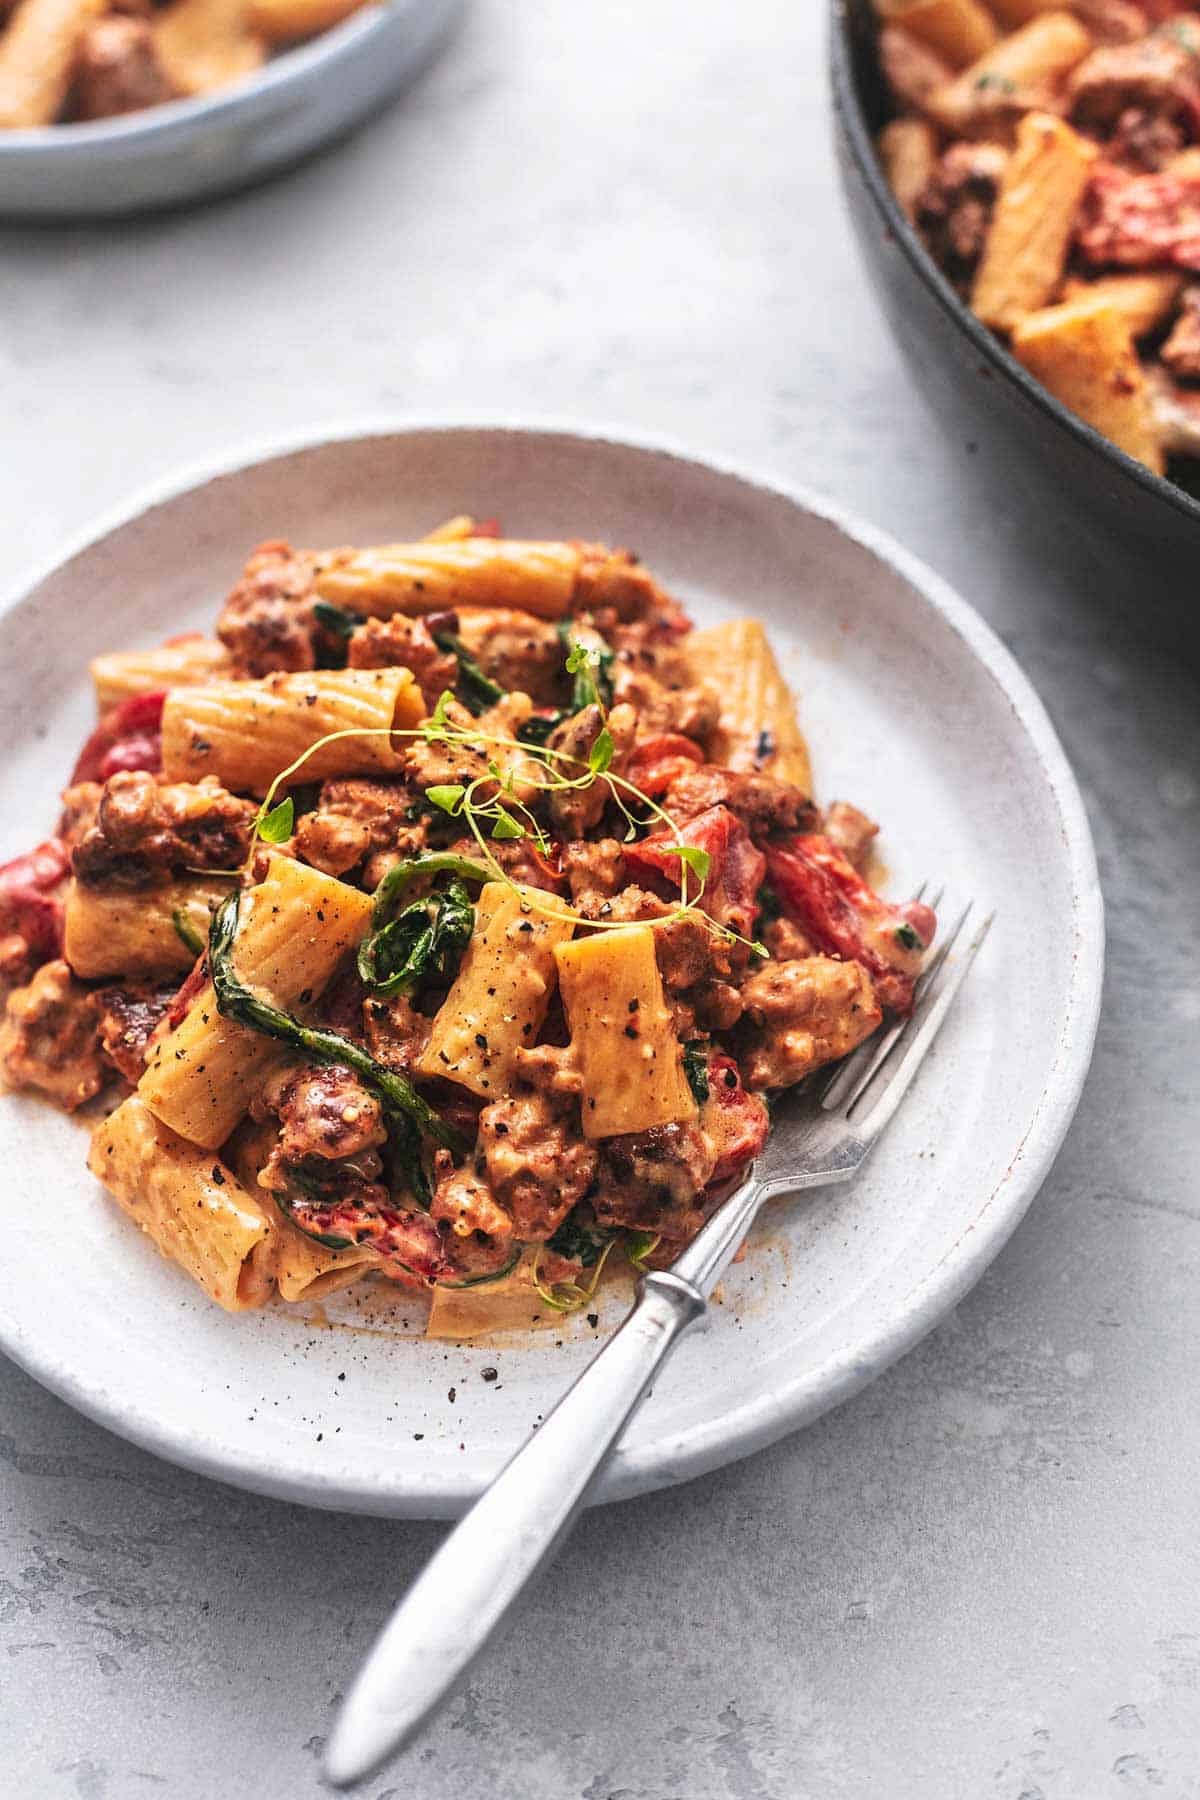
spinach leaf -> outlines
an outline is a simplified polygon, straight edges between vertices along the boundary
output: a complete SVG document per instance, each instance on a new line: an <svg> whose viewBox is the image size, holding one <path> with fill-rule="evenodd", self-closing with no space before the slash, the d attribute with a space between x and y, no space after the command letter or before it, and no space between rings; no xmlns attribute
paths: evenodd
<svg viewBox="0 0 1200 1800"><path fill-rule="evenodd" d="M440 649L455 656L459 669L458 685L463 703L477 717L504 697L505 690L487 676L458 636L449 632L433 632L434 641Z"/></svg>
<svg viewBox="0 0 1200 1800"><path fill-rule="evenodd" d="M196 928L183 908L175 908L172 912L172 923L177 936L194 957L200 955L204 948L204 940L201 934Z"/></svg>
<svg viewBox="0 0 1200 1800"><path fill-rule="evenodd" d="M456 974L474 926L474 908L462 880L453 878L444 892L413 903L389 923L363 941L358 954L358 971L363 981L376 995L387 996L410 991L426 978L435 978L448 983Z"/></svg>
<svg viewBox="0 0 1200 1800"><path fill-rule="evenodd" d="M468 1147L461 1134L441 1118L405 1077L377 1062L362 1046L330 1030L303 1024L292 1015L259 997L242 983L233 969L233 949L237 932L241 892L235 888L214 914L209 941L210 969L219 1013L253 1030L288 1045L319 1064L342 1064L355 1072L378 1097L398 1150L410 1168L419 1164L419 1135L464 1156ZM421 1170L418 1197L429 1192Z"/></svg>
<svg viewBox="0 0 1200 1800"><path fill-rule="evenodd" d="M576 1206L560 1224L550 1238L545 1241L545 1248L569 1260L578 1262L584 1267L593 1267L600 1258L606 1246L615 1234L612 1230L598 1225L590 1207Z"/></svg>
<svg viewBox="0 0 1200 1800"><path fill-rule="evenodd" d="M683 1052L683 1066L685 1077L693 1096L698 1104L703 1104L709 1096L708 1057L709 1044L703 1040L693 1040L684 1045Z"/></svg>

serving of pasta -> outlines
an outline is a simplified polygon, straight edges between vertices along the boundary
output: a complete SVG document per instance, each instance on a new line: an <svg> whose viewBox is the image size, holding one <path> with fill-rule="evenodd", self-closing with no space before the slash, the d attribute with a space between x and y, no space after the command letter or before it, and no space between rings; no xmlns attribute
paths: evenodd
<svg viewBox="0 0 1200 1800"><path fill-rule="evenodd" d="M255 73L275 51L325 32L359 9L363 0L139 0L0 0L0 128L17 129L105 119L222 89Z"/></svg>
<svg viewBox="0 0 1200 1800"><path fill-rule="evenodd" d="M89 1117L89 1168L131 1219L218 1304L232 1311L317 1298L370 1277L429 1295L431 1330L447 1336L472 1312L497 1321L588 1307L605 1266L669 1263L765 1142L770 1096L853 1050L890 1015L905 1014L937 921L927 905L884 901L867 880L875 825L847 801L818 807L794 705L761 625L741 617L699 631L636 557L592 543L510 541L492 523L456 518L420 542L313 553L274 540L256 548L222 608L215 636L185 635L158 648L100 655L91 665L100 716L70 773L56 835L0 869L0 969L8 990L1 1051L7 1083Z"/></svg>
<svg viewBox="0 0 1200 1800"><path fill-rule="evenodd" d="M895 196L937 262L985 326L1004 336L1017 360L1061 402L1132 457L1161 475L1171 459L1200 457L1200 235L1200 7L1180 0L876 0L881 63L897 112L878 138L880 156Z"/></svg>

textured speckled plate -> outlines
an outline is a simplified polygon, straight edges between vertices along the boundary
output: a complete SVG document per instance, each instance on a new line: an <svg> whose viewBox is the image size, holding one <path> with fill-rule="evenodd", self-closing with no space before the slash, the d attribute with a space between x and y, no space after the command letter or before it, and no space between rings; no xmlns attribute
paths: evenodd
<svg viewBox="0 0 1200 1800"><path fill-rule="evenodd" d="M381 0L307 43L274 56L257 74L212 93L105 120L0 132L0 216L41 219L122 215L210 198L267 177L350 130L392 98L418 73L456 17L462 0Z"/></svg>
<svg viewBox="0 0 1200 1800"><path fill-rule="evenodd" d="M0 673L9 785L0 848L8 856L41 838L93 708L83 665L102 648L139 646L211 621L247 550L267 536L317 544L413 537L450 512L498 513L514 535L588 535L633 546L703 622L743 608L766 619L802 702L820 796L851 798L883 821L882 856L897 895L928 873L998 909L998 926L911 1096L858 1182L775 1206L707 1321L685 1341L607 1471L599 1497L616 1498L683 1479L763 1446L857 1390L923 1335L969 1288L1008 1236L1042 1181L1071 1118L1090 1059L1099 1002L1104 936L1093 848L1075 783L1040 703L1010 656L967 605L900 548L820 503L675 454L572 433L469 426L354 433L207 475L146 502L40 578L0 616ZM0 1270L0 1347L90 1417L176 1462L264 1492L328 1507L413 1515L452 1514L475 1496L590 1355L597 1335L586 1323L470 1348L422 1341L420 1311L393 1296L343 1296L308 1314L276 1309L232 1318L212 1306L129 1225L86 1173L81 1130L34 1100L0 1100L0 1146L9 1218ZM601 1333L621 1317L622 1293L608 1289L599 1301Z"/></svg>

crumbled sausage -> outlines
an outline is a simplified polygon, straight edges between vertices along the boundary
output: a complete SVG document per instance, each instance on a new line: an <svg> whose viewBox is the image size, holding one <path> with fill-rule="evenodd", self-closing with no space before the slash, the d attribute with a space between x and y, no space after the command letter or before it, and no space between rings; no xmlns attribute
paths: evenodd
<svg viewBox="0 0 1200 1800"><path fill-rule="evenodd" d="M753 1089L788 1087L827 1062L845 1056L877 1028L883 1017L866 970L858 963L813 956L800 961L767 964L744 983L741 993L750 1025L743 1062L747 1084Z"/></svg>
<svg viewBox="0 0 1200 1800"><path fill-rule="evenodd" d="M151 1039L165 1019L177 992L177 986L146 982L102 987L91 996L102 1053L110 1064L131 1084L136 1084L144 1070L146 1051Z"/></svg>
<svg viewBox="0 0 1200 1800"><path fill-rule="evenodd" d="M27 986L14 990L7 1000L5 1021L0 1037L0 1068L11 1087L40 1091L71 1112L99 1093L107 1074L100 1052L95 1014L89 990L73 976L64 960L44 963Z"/></svg>
<svg viewBox="0 0 1200 1800"><path fill-rule="evenodd" d="M174 90L168 75L158 57L153 29L146 19L118 15L96 19L82 34L77 51L75 73L75 109L80 119L94 120L123 114L162 103L173 97Z"/></svg>
<svg viewBox="0 0 1200 1800"><path fill-rule="evenodd" d="M161 784L146 770L115 773L105 784L94 823L84 833L72 857L73 872L84 884L122 889L144 887L162 879L171 869L231 869L245 860L256 810L254 804L228 793L213 776L194 784Z"/></svg>
<svg viewBox="0 0 1200 1800"><path fill-rule="evenodd" d="M380 1100L365 1087L354 1072L340 1064L316 1065L307 1064L285 1068L270 1079L251 1110L259 1118L275 1113L280 1122L279 1161L293 1166L314 1157L329 1160L357 1158L387 1141Z"/></svg>
<svg viewBox="0 0 1200 1800"><path fill-rule="evenodd" d="M414 817L414 797L405 783L384 779L344 778L326 781L321 788L317 807L298 820L295 835L297 851L305 860L330 875L341 876L376 853L386 851L409 857L424 844L424 821Z"/></svg>
<svg viewBox="0 0 1200 1800"><path fill-rule="evenodd" d="M404 667L410 669L421 690L427 706L432 709L441 693L454 685L457 674L457 661L453 654L439 649L425 620L409 618L398 614L386 619L369 618L355 630L349 641L347 656L348 666L354 668Z"/></svg>
<svg viewBox="0 0 1200 1800"><path fill-rule="evenodd" d="M1000 144L963 142L952 143L943 154L916 203L916 223L936 260L951 280L963 287L969 282L983 249L998 188L1008 155Z"/></svg>
<svg viewBox="0 0 1200 1800"><path fill-rule="evenodd" d="M579 1136L577 1109L542 1092L532 1092L492 1103L481 1111L479 1122L479 1149L484 1161L484 1173L496 1200L510 1212L516 1237L527 1240L547 1238L591 1185L599 1158L595 1147Z"/></svg>
<svg viewBox="0 0 1200 1800"><path fill-rule="evenodd" d="M294 551L287 543L277 540L261 544L247 561L242 576L229 595L217 624L217 634L229 652L235 675L259 678L275 671L306 671L316 667L316 642L319 626L313 610L315 557Z"/></svg>

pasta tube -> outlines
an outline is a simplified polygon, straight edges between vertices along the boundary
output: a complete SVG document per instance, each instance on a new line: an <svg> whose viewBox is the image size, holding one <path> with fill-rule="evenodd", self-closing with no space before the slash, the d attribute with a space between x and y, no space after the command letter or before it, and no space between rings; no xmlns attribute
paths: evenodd
<svg viewBox="0 0 1200 1800"><path fill-rule="evenodd" d="M318 750L294 775L295 782L309 782L334 776L394 770L400 754L388 732L410 729L426 714L421 692L408 668L387 668L270 675L260 680L219 680L169 692L162 721L163 775L167 781L194 781L212 773L230 790L263 794L275 778L319 739L331 733L357 731L375 734L341 737Z"/></svg>
<svg viewBox="0 0 1200 1800"><path fill-rule="evenodd" d="M760 772L790 783L811 795L811 775L807 746L797 720L795 703L788 689L763 626L753 619L732 619L693 633L682 642L694 680L706 680L720 689L721 709L717 730L710 739L709 754L713 762L742 772Z"/></svg>
<svg viewBox="0 0 1200 1800"><path fill-rule="evenodd" d="M182 94L195 95L236 81L256 71L267 57L263 38L248 26L246 0L174 0L152 23L158 57L173 86Z"/></svg>
<svg viewBox="0 0 1200 1800"><path fill-rule="evenodd" d="M1019 122L1014 151L1003 172L991 226L970 297L972 308L985 325L1010 331L1025 315L1047 304L1061 281L1078 210L1097 151L1095 147L1052 114L1029 113Z"/></svg>
<svg viewBox="0 0 1200 1800"><path fill-rule="evenodd" d="M100 713L132 696L182 685L199 683L224 672L228 666L228 654L218 641L195 634L171 644L150 650L106 653L94 659L90 667Z"/></svg>
<svg viewBox="0 0 1200 1800"><path fill-rule="evenodd" d="M277 1237L271 1209L240 1182L234 1172L160 1122L135 1093L95 1129L87 1165L124 1210L154 1242L163 1256L177 1263L216 1302L231 1312L262 1306L271 1293Z"/></svg>
<svg viewBox="0 0 1200 1800"><path fill-rule="evenodd" d="M1112 305L1125 321L1134 340L1147 335L1166 322L1178 300L1186 277L1176 271L1149 271L1105 276L1092 280L1072 278L1063 284L1062 297L1064 301L1080 301L1090 298Z"/></svg>
<svg viewBox="0 0 1200 1800"><path fill-rule="evenodd" d="M698 1109L684 1074L681 1052L656 961L653 928L647 924L635 924L560 944L554 952L571 1041L583 1081L582 1123L585 1137L594 1139L640 1131L694 1117Z"/></svg>
<svg viewBox="0 0 1200 1800"><path fill-rule="evenodd" d="M354 1284L380 1262L371 1249L357 1246L340 1250L322 1244L299 1230L280 1210L272 1195L259 1187L259 1175L276 1141L276 1127L270 1122L241 1126L226 1149L226 1157L242 1184L273 1214L275 1279L280 1297L288 1302L319 1299Z"/></svg>
<svg viewBox="0 0 1200 1800"><path fill-rule="evenodd" d="M999 35L994 17L979 0L879 0L878 13L885 23L899 25L943 56L953 67L960 68L983 56L997 41Z"/></svg>
<svg viewBox="0 0 1200 1800"><path fill-rule="evenodd" d="M1154 422L1145 376L1134 348L1128 324L1116 307L1101 298L1083 298L1033 313L1022 321L1013 333L1012 348L1019 361L1054 395L1121 449L1159 474L1163 472L1164 459Z"/></svg>
<svg viewBox="0 0 1200 1800"><path fill-rule="evenodd" d="M0 128L27 128L48 125L58 118L71 82L78 45L86 26L105 9L105 0L22 0L0 40Z"/></svg>
<svg viewBox="0 0 1200 1800"><path fill-rule="evenodd" d="M320 994L346 952L360 941L369 926L371 897L290 858L272 856L266 878L246 899L233 964L239 978L283 1009L306 1005ZM138 1090L148 1109L183 1137L208 1149L221 1145L238 1124L256 1088L280 1059L280 1047L268 1038L219 1015L212 985L207 983L177 1027L153 1046Z"/></svg>
<svg viewBox="0 0 1200 1800"><path fill-rule="evenodd" d="M902 210L910 220L915 216L917 202L936 166L938 155L937 137L933 127L926 120L909 117L892 120L881 132L878 141L880 159L890 186Z"/></svg>
<svg viewBox="0 0 1200 1800"><path fill-rule="evenodd" d="M506 1277L466 1287L433 1286L425 1337L443 1341L460 1341L511 1330L523 1330L554 1325L561 1331L562 1313L545 1305L532 1281L538 1248L531 1246L524 1251L518 1264Z"/></svg>
<svg viewBox="0 0 1200 1800"><path fill-rule="evenodd" d="M72 879L65 900L64 955L73 972L85 980L120 975L131 976L184 974L196 961L196 951L185 942L180 926L206 941L212 914L232 883L204 877L183 877L153 889L137 892L109 891L88 887Z"/></svg>
<svg viewBox="0 0 1200 1800"><path fill-rule="evenodd" d="M418 1064L421 1075L449 1079L488 1099L512 1093L518 1051L535 1043L554 989L556 948L571 937L576 922L567 905L548 893L493 881L482 888L477 903L474 929L458 974L433 1022L429 1043Z"/></svg>
<svg viewBox="0 0 1200 1800"><path fill-rule="evenodd" d="M580 546L558 542L533 542L488 538L404 544L334 552L318 571L315 584L321 597L358 613L384 617L395 613L426 614L460 606L506 606L551 619L564 616L571 601L582 562Z"/></svg>
<svg viewBox="0 0 1200 1800"><path fill-rule="evenodd" d="M251 29L273 44L286 42L317 35L335 26L363 5L367 0L248 0L247 14Z"/></svg>
<svg viewBox="0 0 1200 1800"><path fill-rule="evenodd" d="M1006 97L1019 104L1023 96L1048 94L1089 51L1093 40L1083 25L1071 13L1060 10L1042 14L1019 30L1003 38L992 49L965 68L955 80L927 97L924 109L950 133L966 134L979 111L982 96L1004 101Z"/></svg>
<svg viewBox="0 0 1200 1800"><path fill-rule="evenodd" d="M988 0L989 7L1006 30L1015 30L1027 24L1041 14L1062 10L1062 0Z"/></svg>

